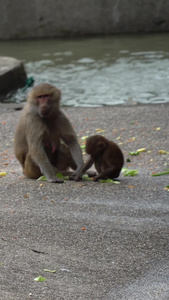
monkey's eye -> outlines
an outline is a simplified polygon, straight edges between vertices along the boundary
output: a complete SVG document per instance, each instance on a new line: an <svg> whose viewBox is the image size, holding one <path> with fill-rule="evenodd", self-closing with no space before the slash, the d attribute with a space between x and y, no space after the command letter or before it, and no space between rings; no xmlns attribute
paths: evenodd
<svg viewBox="0 0 169 300"><path fill-rule="evenodd" d="M48 98L50 96L47 94L43 94L45 95L40 95L36 97L39 99L44 98Z"/></svg>

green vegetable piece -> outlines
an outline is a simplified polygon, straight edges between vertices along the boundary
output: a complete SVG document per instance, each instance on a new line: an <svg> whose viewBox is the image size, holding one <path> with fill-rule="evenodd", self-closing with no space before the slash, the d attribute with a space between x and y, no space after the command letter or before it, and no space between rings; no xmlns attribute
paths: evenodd
<svg viewBox="0 0 169 300"><path fill-rule="evenodd" d="M120 182L119 181L115 181L111 179L106 179L108 180L100 180L100 183L109 183L120 184Z"/></svg>
<svg viewBox="0 0 169 300"><path fill-rule="evenodd" d="M44 269L45 272L55 273L57 271L55 270Z"/></svg>
<svg viewBox="0 0 169 300"><path fill-rule="evenodd" d="M158 173L150 175L154 177L155 176L159 176L169 174L169 171L165 171L165 172Z"/></svg>
<svg viewBox="0 0 169 300"><path fill-rule="evenodd" d="M56 176L61 179L66 180L70 179L69 178L69 176L64 176L60 173L57 173ZM44 176L39 177L37 180L40 181L47 181L46 177Z"/></svg>
<svg viewBox="0 0 169 300"><path fill-rule="evenodd" d="M123 168L122 171L124 176L136 176L138 174L138 170L130 170L126 168Z"/></svg>
<svg viewBox="0 0 169 300"><path fill-rule="evenodd" d="M134 156L139 155L140 152L136 151L134 152L129 152L130 155Z"/></svg>
<svg viewBox="0 0 169 300"><path fill-rule="evenodd" d="M81 145L81 149L85 149L85 145Z"/></svg>
<svg viewBox="0 0 169 300"><path fill-rule="evenodd" d="M138 170L130 170L126 172L122 175L127 176L136 176L138 174Z"/></svg>
<svg viewBox="0 0 169 300"><path fill-rule="evenodd" d="M66 180L70 179L69 178L69 176L65 176L61 173L57 173L56 176L61 179Z"/></svg>
<svg viewBox="0 0 169 300"><path fill-rule="evenodd" d="M42 176L38 178L37 181L46 181L47 180L45 176Z"/></svg>
<svg viewBox="0 0 169 300"><path fill-rule="evenodd" d="M83 180L88 181L92 181L93 180L91 176L90 178L87 174L84 174L82 177Z"/></svg>
<svg viewBox="0 0 169 300"><path fill-rule="evenodd" d="M35 277L34 281L41 282L46 281L46 278L41 276L40 276L36 278Z"/></svg>

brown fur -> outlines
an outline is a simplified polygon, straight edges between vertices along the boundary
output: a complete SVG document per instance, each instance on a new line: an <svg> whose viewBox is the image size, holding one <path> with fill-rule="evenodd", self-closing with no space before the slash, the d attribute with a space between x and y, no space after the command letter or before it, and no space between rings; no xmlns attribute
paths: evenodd
<svg viewBox="0 0 169 300"><path fill-rule="evenodd" d="M111 178L113 179L118 177L124 163L124 159L123 154L118 145L112 141L110 141L104 137L99 135L89 137L86 141L86 153L90 155L88 159L84 165L83 172L84 172L94 164L96 169L98 173L94 180L96 181L100 179L106 179Z"/></svg>
<svg viewBox="0 0 169 300"><path fill-rule="evenodd" d="M74 130L70 122L60 109L60 104L61 92L55 87L49 84L40 84L32 89L27 98L27 103L23 110L15 132L14 148L16 157L22 165L23 173L29 178L37 178L43 174L46 176L49 182L64 182L55 176L56 171L66 171L70 167L76 171L71 174L72 179L79 180L81 179L81 172L83 165L82 153ZM64 145L61 141L62 141L66 144Z"/></svg>

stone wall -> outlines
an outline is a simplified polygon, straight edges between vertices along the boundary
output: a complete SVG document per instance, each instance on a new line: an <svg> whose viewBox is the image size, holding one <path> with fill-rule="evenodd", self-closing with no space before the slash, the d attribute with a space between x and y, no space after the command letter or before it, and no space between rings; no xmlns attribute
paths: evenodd
<svg viewBox="0 0 169 300"><path fill-rule="evenodd" d="M80 35L102 34L138 32L169 31L169 0L47 0L30 0L32 1L24 0L0 0L0 40L12 39L35 38Z"/></svg>

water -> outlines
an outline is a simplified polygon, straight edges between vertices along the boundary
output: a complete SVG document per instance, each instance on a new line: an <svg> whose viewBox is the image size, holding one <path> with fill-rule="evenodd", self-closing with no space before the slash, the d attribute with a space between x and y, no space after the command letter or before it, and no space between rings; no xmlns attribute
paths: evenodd
<svg viewBox="0 0 169 300"><path fill-rule="evenodd" d="M69 106L79 106L83 107L90 106L97 106L121 104L133 104L140 103L144 104L169 102L169 33L161 34L133 35L119 35L104 37L99 37L72 39L57 39L43 40L21 41L0 41L0 56L11 56L23 60L27 73L28 77L33 76L36 84L44 82L48 82L60 88L62 92L62 104ZM25 101L26 93L20 90L14 96L7 100L11 102L20 102Z"/></svg>

